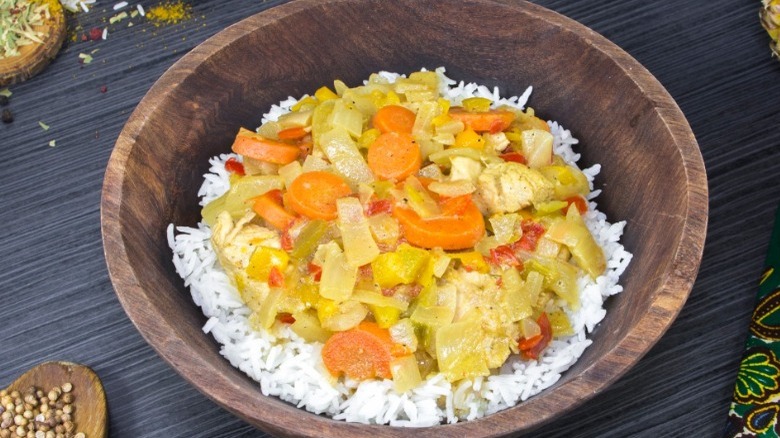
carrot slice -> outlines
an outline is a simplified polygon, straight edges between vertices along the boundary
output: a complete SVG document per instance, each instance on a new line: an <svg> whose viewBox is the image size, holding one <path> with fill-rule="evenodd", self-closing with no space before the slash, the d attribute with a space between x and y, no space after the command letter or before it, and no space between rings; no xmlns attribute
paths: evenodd
<svg viewBox="0 0 780 438"><path fill-rule="evenodd" d="M497 133L503 131L509 127L516 117L514 112L507 110L492 110L485 112L469 112L462 108L457 107L450 109L449 114L452 118L462 121L465 125L477 132L484 132Z"/></svg>
<svg viewBox="0 0 780 438"><path fill-rule="evenodd" d="M336 200L349 195L353 192L342 177L323 171L313 171L303 173L294 180L289 186L285 200L294 211L311 219L334 220L337 216Z"/></svg>
<svg viewBox="0 0 780 438"><path fill-rule="evenodd" d="M387 132L380 135L369 147L367 157L368 166L376 176L382 179L400 181L419 170L422 162L419 146L414 141L410 134L397 132Z"/></svg>
<svg viewBox="0 0 780 438"><path fill-rule="evenodd" d="M485 233L485 225L483 216L473 201L469 201L465 206L462 205L463 197L450 198L456 201L463 210L461 214L448 216L441 216L424 219L411 209L398 207L393 210L393 215L399 222L402 228L403 234L407 241L419 247L428 248L440 247L447 250L465 249L473 247ZM442 204L443 211L453 211L445 204L450 200L444 200Z"/></svg>
<svg viewBox="0 0 780 438"><path fill-rule="evenodd" d="M396 105L386 105L378 110L372 120L372 125L383 133L392 132L411 133L415 122L416 116L414 112L402 106Z"/></svg>
<svg viewBox="0 0 780 438"><path fill-rule="evenodd" d="M292 127L279 131L277 135L280 140L296 140L305 137L308 133L304 127Z"/></svg>
<svg viewBox="0 0 780 438"><path fill-rule="evenodd" d="M363 321L356 327L346 331L336 333L327 340L322 350L322 357L324 365L332 375L337 376L343 374L355 380L364 380L377 377L388 379L392 378L390 364L395 356L408 355L405 348L393 342L387 329L382 329L375 322Z"/></svg>
<svg viewBox="0 0 780 438"><path fill-rule="evenodd" d="M296 218L295 216L285 210L281 203L281 192L278 190L272 190L254 199L253 211L271 225L280 230L287 230Z"/></svg>
<svg viewBox="0 0 780 438"><path fill-rule="evenodd" d="M291 145L266 138L244 128L241 128L232 146L233 152L251 158L262 161L278 164L287 164L295 160L301 152L297 146Z"/></svg>

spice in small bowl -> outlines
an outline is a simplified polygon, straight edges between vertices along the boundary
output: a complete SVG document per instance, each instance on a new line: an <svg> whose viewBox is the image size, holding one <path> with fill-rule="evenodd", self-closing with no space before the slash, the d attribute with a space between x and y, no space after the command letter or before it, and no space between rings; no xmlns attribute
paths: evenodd
<svg viewBox="0 0 780 438"><path fill-rule="evenodd" d="M48 391L32 386L22 392L15 390L0 390L0 438L87 438L83 432L78 432L73 417L75 409L75 400L72 383L67 382Z"/></svg>

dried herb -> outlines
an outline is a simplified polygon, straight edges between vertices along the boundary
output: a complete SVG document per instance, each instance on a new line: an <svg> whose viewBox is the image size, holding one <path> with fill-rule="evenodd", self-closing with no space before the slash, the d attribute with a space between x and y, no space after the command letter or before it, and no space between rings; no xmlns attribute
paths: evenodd
<svg viewBox="0 0 780 438"><path fill-rule="evenodd" d="M0 0L0 59L18 56L20 47L38 43L43 43L44 33L34 29L33 26L42 26L45 20L50 18L49 3L36 4L28 0Z"/></svg>

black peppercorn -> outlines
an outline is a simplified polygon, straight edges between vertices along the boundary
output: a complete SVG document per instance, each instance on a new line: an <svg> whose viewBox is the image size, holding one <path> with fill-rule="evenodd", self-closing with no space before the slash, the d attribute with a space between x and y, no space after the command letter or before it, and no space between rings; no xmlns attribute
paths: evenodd
<svg viewBox="0 0 780 438"><path fill-rule="evenodd" d="M2 112L2 122L5 123L11 123L14 121L14 117L12 112L8 109L4 109Z"/></svg>

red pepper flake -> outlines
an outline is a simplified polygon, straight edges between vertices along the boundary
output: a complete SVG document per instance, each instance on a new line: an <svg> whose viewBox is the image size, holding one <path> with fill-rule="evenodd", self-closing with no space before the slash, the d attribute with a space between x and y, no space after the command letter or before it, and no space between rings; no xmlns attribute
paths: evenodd
<svg viewBox="0 0 780 438"><path fill-rule="evenodd" d="M510 247L515 252L519 250L534 251L537 246L539 238L544 234L545 230L541 224L530 220L524 220L521 225L523 233L522 237L517 241L511 244Z"/></svg>
<svg viewBox="0 0 780 438"><path fill-rule="evenodd" d="M416 298L421 292L423 288L422 285L418 284L415 283L408 288L407 292L407 296L411 299Z"/></svg>
<svg viewBox="0 0 780 438"><path fill-rule="evenodd" d="M282 232L280 240L281 240L281 247L286 251L291 251L294 247L294 242L289 232L289 228L288 228Z"/></svg>
<svg viewBox="0 0 780 438"><path fill-rule="evenodd" d="M95 27L89 30L89 38L93 41L99 40L102 39L102 29L98 28L99 27Z"/></svg>
<svg viewBox="0 0 780 438"><path fill-rule="evenodd" d="M279 269L275 265L270 269L268 282L269 286L274 287L282 287L284 284L284 276Z"/></svg>
<svg viewBox="0 0 780 438"><path fill-rule="evenodd" d="M282 313L277 314L276 319L282 323L288 324L292 324L296 321L294 317L289 313L284 312Z"/></svg>
<svg viewBox="0 0 780 438"><path fill-rule="evenodd" d="M86 34L82 34L81 37L81 41L84 42L88 41L89 39L88 35Z"/></svg>
<svg viewBox="0 0 780 438"><path fill-rule="evenodd" d="M538 318L537 322L541 330L540 334L530 338L529 339L523 338L519 341L518 346L521 351L522 358L536 360L547 346L548 346L552 338L552 328L546 313L543 312Z"/></svg>
<svg viewBox="0 0 780 438"><path fill-rule="evenodd" d="M311 262L309 262L307 268L308 268L308 272L312 275L315 282L319 282L321 278L322 272L322 267L318 265Z"/></svg>
<svg viewBox="0 0 780 438"><path fill-rule="evenodd" d="M370 264L366 264L359 267L358 275L362 278L373 278L373 272L372 267Z"/></svg>
<svg viewBox="0 0 780 438"><path fill-rule="evenodd" d="M373 216L384 213L391 214L393 207L393 202L388 199L377 199L369 202L366 208L366 216Z"/></svg>
<svg viewBox="0 0 780 438"><path fill-rule="evenodd" d="M242 163L238 161L235 157L230 157L225 163L225 169L229 172L237 174L243 176L245 175L245 169ZM104 91L101 89L102 92L106 92Z"/></svg>
<svg viewBox="0 0 780 438"><path fill-rule="evenodd" d="M527 161L524 155L518 152L509 152L500 155L500 158L507 162L513 162L523 164L527 164Z"/></svg>
<svg viewBox="0 0 780 438"><path fill-rule="evenodd" d="M500 266L521 267L522 263L516 256L514 252L510 246L506 245L502 245L497 247L490 250L490 256L489 261L496 266Z"/></svg>
<svg viewBox="0 0 780 438"><path fill-rule="evenodd" d="M104 86L101 86L100 91L101 93L105 93L109 90L108 89L106 85L102 85Z"/></svg>
<svg viewBox="0 0 780 438"><path fill-rule="evenodd" d="M586 213L588 210L588 203L582 196L576 195L565 199L567 203L566 212L572 204L574 204L581 215Z"/></svg>
<svg viewBox="0 0 780 438"><path fill-rule="evenodd" d="M502 277L498 277L495 282L497 286L501 287L503 284L503 279Z"/></svg>

